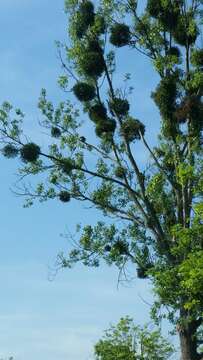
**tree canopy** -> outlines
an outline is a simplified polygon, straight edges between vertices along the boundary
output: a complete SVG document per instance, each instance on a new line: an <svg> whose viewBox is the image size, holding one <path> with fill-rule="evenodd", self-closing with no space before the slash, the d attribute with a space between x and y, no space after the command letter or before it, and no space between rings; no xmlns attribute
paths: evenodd
<svg viewBox="0 0 203 360"><path fill-rule="evenodd" d="M121 318L119 322L116 326L111 326L105 333L105 334L101 340L99 340L95 346L95 352L96 360L143 360L147 359L154 360L165 360L170 359L173 352L173 347L169 343L169 342L162 337L159 330L152 330L151 332L147 326L143 327L135 325L132 319L128 317L124 318Z"/></svg>
<svg viewBox="0 0 203 360"><path fill-rule="evenodd" d="M161 316L167 316L179 333L183 360L196 360L201 358L199 347L203 308L203 170L202 148L203 112L203 53L201 40L202 0L147 0L143 11L138 0L100 0L95 4L90 1L66 0L65 6L68 17L69 44L58 43L58 52L64 72L59 79L60 86L67 94L67 99L56 106L47 98L46 90L43 89L39 101L39 108L42 114L41 124L50 131L53 140L46 151L32 141L28 142L23 131L23 112L6 102L2 106L0 114L2 154L8 158L19 157L22 165L19 170L22 177L38 175L40 180L35 190L25 185L21 192L26 196L28 207L36 199L42 201L56 198L65 203L74 199L91 204L107 217L107 221L99 221L96 225L88 224L78 230L78 242L68 255L62 253L58 258L62 267L71 267L79 261L88 266L99 266L101 259L109 265L115 264L121 271L129 263L135 264L139 278L149 278L154 288L155 299L152 315L158 322ZM117 86L116 75L118 70L116 61L119 51L128 51L129 47L135 59L137 52L149 59L154 70L159 75L159 82L151 95L160 113L160 132L157 136L157 144L153 147L149 144L145 119L139 119L131 109L130 96L133 92L130 75L126 72L122 88ZM149 163L138 164L137 142L143 145L142 151L149 154ZM84 123L91 127L90 135L84 136ZM73 95L80 105L78 110L72 97Z"/></svg>

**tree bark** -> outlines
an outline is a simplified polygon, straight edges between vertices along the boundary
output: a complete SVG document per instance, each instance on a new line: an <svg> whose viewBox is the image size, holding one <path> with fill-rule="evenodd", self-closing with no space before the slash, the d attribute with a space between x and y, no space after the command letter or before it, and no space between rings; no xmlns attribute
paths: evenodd
<svg viewBox="0 0 203 360"><path fill-rule="evenodd" d="M197 336L196 338L197 329L199 326L199 322L197 321L193 321L192 323L186 324L188 325L183 328L178 328L180 342L181 354L181 360L200 360L202 359L202 355L198 354L197 349L198 345L197 344Z"/></svg>

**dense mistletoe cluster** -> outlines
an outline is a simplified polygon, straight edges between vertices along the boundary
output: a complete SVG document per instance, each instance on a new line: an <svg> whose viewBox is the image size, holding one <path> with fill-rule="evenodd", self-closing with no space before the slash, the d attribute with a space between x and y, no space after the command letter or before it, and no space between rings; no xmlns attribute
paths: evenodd
<svg viewBox="0 0 203 360"><path fill-rule="evenodd" d="M96 95L94 86L91 85L87 83L83 82L79 82L73 86L73 91L78 100L82 102L89 101L93 100Z"/></svg>
<svg viewBox="0 0 203 360"><path fill-rule="evenodd" d="M14 145L10 144L9 144L5 146L4 146L2 150L3 157L4 155L7 158L14 158L18 155L19 151Z"/></svg>
<svg viewBox="0 0 203 360"><path fill-rule="evenodd" d="M122 47L129 44L131 39L131 37L130 28L126 25L122 23L118 23L114 25L113 25L111 29L110 39L110 43L115 46L118 47Z"/></svg>
<svg viewBox="0 0 203 360"><path fill-rule="evenodd" d="M25 162L35 162L39 158L40 152L40 147L34 143L30 142L32 143L28 143L23 146L20 151L21 159Z"/></svg>

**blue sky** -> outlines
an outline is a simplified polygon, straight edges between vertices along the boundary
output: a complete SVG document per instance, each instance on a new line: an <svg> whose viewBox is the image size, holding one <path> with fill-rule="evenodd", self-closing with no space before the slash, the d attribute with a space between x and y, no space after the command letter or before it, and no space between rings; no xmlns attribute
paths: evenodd
<svg viewBox="0 0 203 360"><path fill-rule="evenodd" d="M121 316L131 315L139 324L149 320L149 306L142 299L150 303L150 290L145 281L136 280L127 287L121 286L117 291L117 270L103 266L99 269L93 270L78 266L73 270L61 271L50 281L51 270L58 252L66 249L67 241L59 234L74 230L76 222L89 223L94 222L100 214L87 210L74 201L65 207L55 201L44 204L36 204L30 209L23 209L23 199L15 197L10 188L15 181L17 168L15 161L9 162L0 157L1 171L0 203L1 211L1 223L0 282L1 289L0 310L0 358L13 355L16 360L56 360L84 360L91 359L91 351L96 340L102 335L102 331L112 322L118 321ZM47 88L50 98L57 102L63 96L57 86L57 78L61 70L53 41L66 39L67 20L63 10L63 0L54 1L42 0L0 0L0 30L1 34L0 47L0 102L7 100L23 110L26 114L26 128L29 133L43 143L47 143L43 133L36 133L35 125L40 118L36 107L41 87ZM126 55L121 52L118 63L120 70L125 72L134 71L133 85L135 86L135 93L132 98L133 108L138 116L144 119L149 128L147 136L152 143L158 124L158 115L149 97L150 91L156 80L147 62L134 53L128 55L126 68ZM117 77L117 82L123 82L120 71ZM139 159L143 159L143 154L139 153Z"/></svg>

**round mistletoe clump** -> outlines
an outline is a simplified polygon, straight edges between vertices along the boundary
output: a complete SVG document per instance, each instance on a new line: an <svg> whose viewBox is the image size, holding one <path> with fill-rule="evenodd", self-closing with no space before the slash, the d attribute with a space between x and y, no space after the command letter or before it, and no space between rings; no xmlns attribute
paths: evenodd
<svg viewBox="0 0 203 360"><path fill-rule="evenodd" d="M92 38L94 39L89 39L87 44L86 51L89 52L96 52L102 54L103 54L103 50L101 46L100 45L99 40L95 38L96 39Z"/></svg>
<svg viewBox="0 0 203 360"><path fill-rule="evenodd" d="M197 123L202 121L202 104L200 100L197 96L188 96L184 98L182 102L177 109L175 115L177 119L180 123L183 123L187 121L185 120L197 121Z"/></svg>
<svg viewBox="0 0 203 360"><path fill-rule="evenodd" d="M94 86L91 85L87 83L83 82L77 82L79 83L75 84L72 90L73 90L74 94L77 98L79 101L83 102L90 101L94 99L96 95Z"/></svg>
<svg viewBox="0 0 203 360"><path fill-rule="evenodd" d="M163 10L162 5L160 0L148 0L147 5L147 10L152 17L156 18L161 14L162 10Z"/></svg>
<svg viewBox="0 0 203 360"><path fill-rule="evenodd" d="M161 80L155 91L155 92L152 93L152 97L159 109L161 114L164 119L170 119L172 116L175 109L176 104L177 92L177 77L173 75L168 75Z"/></svg>
<svg viewBox="0 0 203 360"><path fill-rule="evenodd" d="M110 39L111 44L117 47L122 47L129 44L131 39L130 27L125 24L121 23L117 23L111 28L111 32Z"/></svg>
<svg viewBox="0 0 203 360"><path fill-rule="evenodd" d="M84 36L88 29L88 27L94 24L94 20L95 16L94 11L94 6L92 2L90 1L85 1L81 3L78 10L76 14L75 23L75 33L78 39L80 39Z"/></svg>
<svg viewBox="0 0 203 360"><path fill-rule="evenodd" d="M2 149L2 153L4 157L5 156L7 158L15 158L18 154L18 150L14 145L10 144L7 145L3 147L5 148Z"/></svg>
<svg viewBox="0 0 203 360"><path fill-rule="evenodd" d="M72 171L75 167L74 161L72 159L68 158L64 159L63 159L62 163L60 163L60 167L61 167L63 172L67 175L70 175Z"/></svg>
<svg viewBox="0 0 203 360"><path fill-rule="evenodd" d="M175 40L179 45L186 46L194 44L196 40L199 33L199 31L196 24L193 23L192 20L187 23L186 22L184 18L179 18L177 25L174 31L173 32L173 36Z"/></svg>
<svg viewBox="0 0 203 360"><path fill-rule="evenodd" d="M107 110L105 106L101 103L97 103L91 107L89 111L89 116L92 121L96 123L103 121L107 119Z"/></svg>
<svg viewBox="0 0 203 360"><path fill-rule="evenodd" d="M171 48L167 51L167 55L173 56L177 56L175 57L180 58L181 54L181 53L178 47L174 46L173 47L169 47Z"/></svg>
<svg viewBox="0 0 203 360"><path fill-rule="evenodd" d="M70 201L71 199L70 193L66 191L62 191L59 193L59 197L60 201L66 203Z"/></svg>
<svg viewBox="0 0 203 360"><path fill-rule="evenodd" d="M51 136L57 138L59 138L61 135L61 130L57 127L52 127L51 130Z"/></svg>
<svg viewBox="0 0 203 360"><path fill-rule="evenodd" d="M96 14L95 17L94 29L95 31L98 35L100 34L104 34L106 30L106 24L104 16L100 15L101 14Z"/></svg>
<svg viewBox="0 0 203 360"><path fill-rule="evenodd" d="M122 179L124 178L126 171L122 166L118 166L115 170L115 172L114 172L116 177Z"/></svg>
<svg viewBox="0 0 203 360"><path fill-rule="evenodd" d="M112 136L116 128L116 121L112 119L108 119L103 122L98 123L96 126L95 132L98 137L102 137L106 135L108 135Z"/></svg>
<svg viewBox="0 0 203 360"><path fill-rule="evenodd" d="M35 162L39 158L40 152L40 147L34 143L28 143L21 148L20 152L22 160L26 162Z"/></svg>
<svg viewBox="0 0 203 360"><path fill-rule="evenodd" d="M203 67L203 49L197 49L193 51L191 57L191 61L193 65L199 67Z"/></svg>
<svg viewBox="0 0 203 360"><path fill-rule="evenodd" d="M130 117L122 123L121 129L121 133L126 139L128 141L140 140L141 139L141 135L144 135L145 131L145 127L143 123L138 120L131 117Z"/></svg>
<svg viewBox="0 0 203 360"><path fill-rule="evenodd" d="M101 76L105 69L105 65L104 60L102 54L99 53L94 51L92 51L86 53L81 64L81 67L85 75L91 77L96 77L96 78Z"/></svg>
<svg viewBox="0 0 203 360"><path fill-rule="evenodd" d="M113 246L113 249L117 251L120 255L127 255L129 251L128 246L129 245L125 242L121 240L118 240L118 242L117 240Z"/></svg>
<svg viewBox="0 0 203 360"><path fill-rule="evenodd" d="M118 116L126 116L129 110L130 106L128 101L120 98L114 98L109 104L110 109L112 113Z"/></svg>

